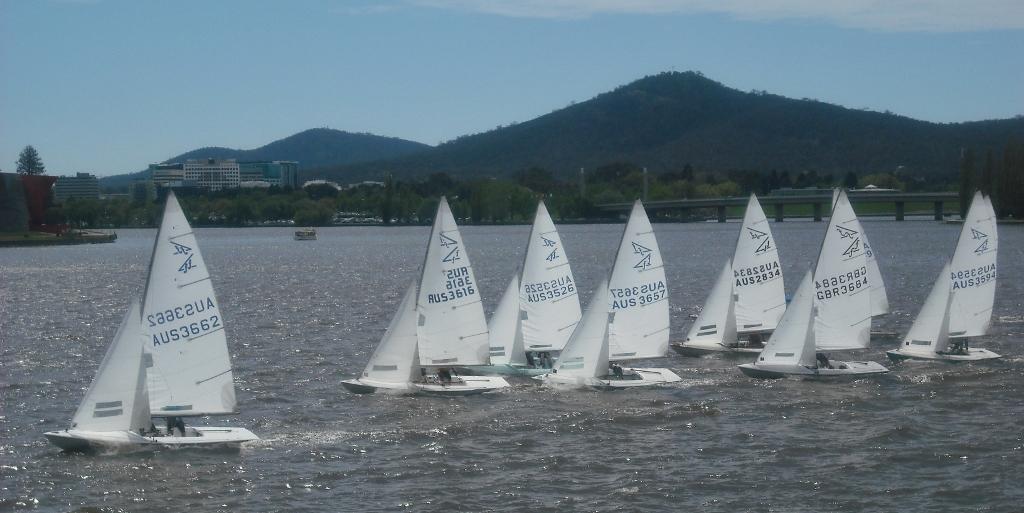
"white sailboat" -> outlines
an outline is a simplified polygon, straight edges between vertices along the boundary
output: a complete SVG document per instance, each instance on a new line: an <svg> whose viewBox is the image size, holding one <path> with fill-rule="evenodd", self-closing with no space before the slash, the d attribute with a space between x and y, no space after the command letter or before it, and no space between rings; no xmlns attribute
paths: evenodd
<svg viewBox="0 0 1024 513"><path fill-rule="evenodd" d="M581 310L576 284L568 258L559 235L543 201L538 206L527 247L521 278L520 291L520 322L525 350L537 353L556 353L562 350L581 318Z"/></svg>
<svg viewBox="0 0 1024 513"><path fill-rule="evenodd" d="M207 268L198 248L195 237L174 194L170 191L156 238L141 309L141 358L145 372L149 416L166 419L167 428L149 425L147 443L173 447L206 446L238 447L242 443L259 439L246 428L185 426L181 418L190 417L238 414L234 385L224 326ZM121 386L129 387L132 381L126 379Z"/></svg>
<svg viewBox="0 0 1024 513"><path fill-rule="evenodd" d="M343 386L354 393L369 393L382 389L443 395L466 395L482 393L510 386L504 378L484 376L457 376L451 370L457 367L489 364L489 335L474 274L457 225L446 199L442 196L434 221L418 286L410 288L384 337L359 378L342 381Z"/></svg>
<svg viewBox="0 0 1024 513"><path fill-rule="evenodd" d="M868 347L871 321L870 286L866 257L861 238L862 228L845 194L841 192L836 202L811 280L805 277L798 292L800 303L794 300L780 322L788 325L786 330L777 329L754 363L741 365L740 370L749 376L763 378L777 378L789 375L817 377L858 376L889 372L886 368L875 362L865 361L830 361L822 354L814 355L815 351L863 349Z"/></svg>
<svg viewBox="0 0 1024 513"><path fill-rule="evenodd" d="M774 238L763 210L755 195L751 193L732 259L721 273L712 289L698 318L691 327L685 341L673 345L674 349L684 355L695 356L717 352L757 354L763 347L762 340L774 330L786 308L785 292L782 271Z"/></svg>
<svg viewBox="0 0 1024 513"><path fill-rule="evenodd" d="M969 347L968 338L984 335L990 325L996 287L998 239L996 218L990 199L979 192L974 197L961 231L952 260L946 263L937 278L918 316L898 349L887 351L889 358L895 362L912 359L954 362L987 360L1001 358L999 354L986 349Z"/></svg>
<svg viewBox="0 0 1024 513"><path fill-rule="evenodd" d="M541 200L538 205L528 242L521 275L513 277L489 323L491 365L471 366L461 369L472 374L534 376L550 372L553 363L581 318L581 311L576 284L569 261L556 228L544 204Z"/></svg>
<svg viewBox="0 0 1024 513"><path fill-rule="evenodd" d="M610 294L607 280L602 280L581 321L576 328L562 352L552 372L535 378L548 385L558 388L574 388L587 387L603 390L613 390L663 384L680 381L680 377L669 369L649 369L635 368L623 369L615 365L609 369L609 328L614 322L615 314L609 311Z"/></svg>

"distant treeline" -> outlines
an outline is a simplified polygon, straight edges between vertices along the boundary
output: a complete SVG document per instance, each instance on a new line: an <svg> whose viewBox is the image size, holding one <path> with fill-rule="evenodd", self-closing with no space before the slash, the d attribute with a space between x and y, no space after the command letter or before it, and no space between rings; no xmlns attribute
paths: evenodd
<svg viewBox="0 0 1024 513"><path fill-rule="evenodd" d="M583 180L563 181L547 170L535 167L524 170L513 179L457 180L441 172L419 181L386 180L384 185L362 185L341 190L327 184L313 185L300 190L282 189L234 189L215 192L181 191L178 196L191 222L198 226L244 226L279 223L319 226L348 222L423 224L431 222L439 197L446 195L458 220L470 223L530 223L538 200L543 197L556 220L597 220L609 214L596 210L595 205L631 201L644 196L644 169L630 163L602 166L585 175ZM647 200L741 196L754 192L763 195L780 188L831 187L863 187L868 185L909 191L961 190L964 195L979 189L993 195L1000 216L1024 217L1024 141L1010 141L1000 155L989 151L982 157L967 149L962 153L960 177L951 176L943 180L922 181L896 171L858 176L852 172L839 177L808 172L794 175L773 170L765 172L746 171L714 172L695 169L688 165L679 171L647 175ZM71 200L50 209L48 222L66 222L82 228L153 227L158 221L161 201L121 199L102 200Z"/></svg>

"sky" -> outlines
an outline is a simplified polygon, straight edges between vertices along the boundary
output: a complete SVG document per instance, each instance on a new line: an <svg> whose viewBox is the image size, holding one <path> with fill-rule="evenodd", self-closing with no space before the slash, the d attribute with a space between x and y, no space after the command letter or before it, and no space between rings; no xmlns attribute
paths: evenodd
<svg viewBox="0 0 1024 513"><path fill-rule="evenodd" d="M131 172L195 148L213 146L251 149L309 128L321 127L391 136L432 144L534 118L657 72L696 70L726 86L896 113L932 122L958 122L1024 115L1024 1L1018 0L357 0L174 0L0 0L0 170L13 173L20 150L33 144L51 174L94 173L101 176Z"/></svg>

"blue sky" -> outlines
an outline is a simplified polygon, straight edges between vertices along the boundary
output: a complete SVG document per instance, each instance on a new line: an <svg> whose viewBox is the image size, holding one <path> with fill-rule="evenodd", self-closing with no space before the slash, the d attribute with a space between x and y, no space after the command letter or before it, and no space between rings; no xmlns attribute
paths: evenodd
<svg viewBox="0 0 1024 513"><path fill-rule="evenodd" d="M708 77L741 90L761 89L796 98L808 97L855 108L886 110L928 121L953 122L1024 115L1024 3L1019 0L625 0L552 0L234 1L0 0L0 169L13 172L18 153L27 144L35 145L52 175L84 171L104 175L134 171L187 150L212 145L251 149L307 128L323 127L401 137L431 144L533 118L648 75L669 70L699 70Z"/></svg>

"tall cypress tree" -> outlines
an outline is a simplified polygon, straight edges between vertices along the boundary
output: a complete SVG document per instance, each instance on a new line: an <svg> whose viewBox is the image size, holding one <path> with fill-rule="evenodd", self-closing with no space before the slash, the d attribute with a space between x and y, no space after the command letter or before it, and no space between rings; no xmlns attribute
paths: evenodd
<svg viewBox="0 0 1024 513"><path fill-rule="evenodd" d="M17 174L38 175L45 173L45 168L37 151L33 146L29 145L20 152L17 164Z"/></svg>
<svg viewBox="0 0 1024 513"><path fill-rule="evenodd" d="M972 149L967 148L961 150L960 177L959 191L960 207L960 215L962 219L966 219L966 214L975 190L974 167L974 155Z"/></svg>

